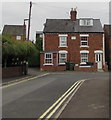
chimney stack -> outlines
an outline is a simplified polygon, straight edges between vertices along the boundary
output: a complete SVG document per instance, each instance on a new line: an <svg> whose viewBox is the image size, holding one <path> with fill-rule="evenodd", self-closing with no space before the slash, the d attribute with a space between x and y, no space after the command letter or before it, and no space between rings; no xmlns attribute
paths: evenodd
<svg viewBox="0 0 111 120"><path fill-rule="evenodd" d="M76 9L78 8L73 8L75 9L71 8L70 15L71 20L75 20L74 21L76 20L77 13Z"/></svg>

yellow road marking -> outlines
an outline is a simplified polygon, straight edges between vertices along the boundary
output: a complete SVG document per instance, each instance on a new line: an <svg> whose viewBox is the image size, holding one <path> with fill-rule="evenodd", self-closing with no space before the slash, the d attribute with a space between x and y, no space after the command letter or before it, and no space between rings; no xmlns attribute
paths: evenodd
<svg viewBox="0 0 111 120"><path fill-rule="evenodd" d="M66 95L72 88L75 89L73 87L77 84L78 85L81 81L85 81L86 79L82 80L79 80L72 85L60 98L52 105L49 109L40 116L38 120L40 120L46 116L50 111L52 109L57 105L55 104L58 104Z"/></svg>
<svg viewBox="0 0 111 120"><path fill-rule="evenodd" d="M67 101L65 102L57 113L57 114L53 117L57 119L65 108L72 98L76 93L77 91L83 83L85 80L84 81L79 84L79 85L73 92L69 97Z"/></svg>
<svg viewBox="0 0 111 120"><path fill-rule="evenodd" d="M1 89L5 88L19 84L25 82L32 80L36 78L42 77L50 74L48 73L44 74L39 76L37 76L27 79L14 83L7 85L1 86L0 88L3 88Z"/></svg>
<svg viewBox="0 0 111 120"><path fill-rule="evenodd" d="M29 78L31 78L31 76L27 76L27 77L20 78L7 82L1 83L0 86L2 86L7 83L10 84L16 82L20 81L18 80L23 80Z"/></svg>
<svg viewBox="0 0 111 120"><path fill-rule="evenodd" d="M78 82L76 86L64 97L61 101L54 109L46 118L49 118L47 119L51 118L51 117L61 105L66 99L67 98L68 98L71 93L78 87L80 87L77 85L81 84L80 85L83 83L79 82Z"/></svg>

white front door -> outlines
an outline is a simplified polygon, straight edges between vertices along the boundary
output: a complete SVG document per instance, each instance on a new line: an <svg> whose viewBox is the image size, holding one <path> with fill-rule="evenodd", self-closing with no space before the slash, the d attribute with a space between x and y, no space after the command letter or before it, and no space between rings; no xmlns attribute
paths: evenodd
<svg viewBox="0 0 111 120"><path fill-rule="evenodd" d="M98 70L102 69L102 55L103 54L100 53L96 54L96 56L97 68Z"/></svg>

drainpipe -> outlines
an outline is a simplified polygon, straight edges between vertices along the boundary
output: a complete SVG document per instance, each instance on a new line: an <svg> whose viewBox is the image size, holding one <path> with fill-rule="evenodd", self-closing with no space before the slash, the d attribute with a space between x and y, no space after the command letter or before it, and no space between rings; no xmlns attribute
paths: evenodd
<svg viewBox="0 0 111 120"><path fill-rule="evenodd" d="M104 36L104 32L103 34L103 64L105 67L105 43Z"/></svg>
<svg viewBox="0 0 111 120"><path fill-rule="evenodd" d="M45 49L45 36L43 32L43 52Z"/></svg>

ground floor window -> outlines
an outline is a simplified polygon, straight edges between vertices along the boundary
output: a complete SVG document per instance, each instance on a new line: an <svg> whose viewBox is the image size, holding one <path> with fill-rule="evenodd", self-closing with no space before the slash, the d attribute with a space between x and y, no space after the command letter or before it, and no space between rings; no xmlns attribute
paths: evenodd
<svg viewBox="0 0 111 120"><path fill-rule="evenodd" d="M65 64L65 63L67 60L67 54L65 53L59 53L59 64Z"/></svg>
<svg viewBox="0 0 111 120"><path fill-rule="evenodd" d="M84 63L88 62L88 53L81 53L81 63Z"/></svg>
<svg viewBox="0 0 111 120"><path fill-rule="evenodd" d="M45 53L45 64L52 64L52 53Z"/></svg>

